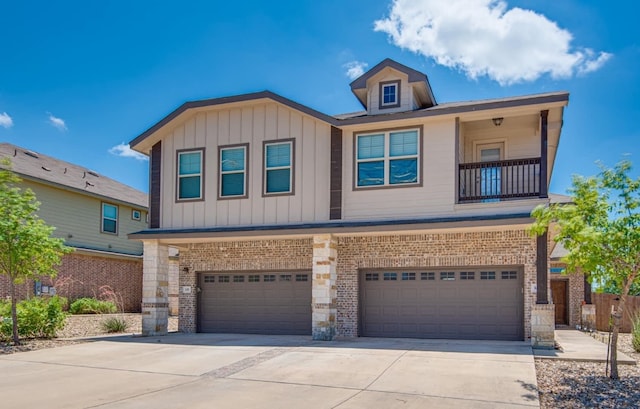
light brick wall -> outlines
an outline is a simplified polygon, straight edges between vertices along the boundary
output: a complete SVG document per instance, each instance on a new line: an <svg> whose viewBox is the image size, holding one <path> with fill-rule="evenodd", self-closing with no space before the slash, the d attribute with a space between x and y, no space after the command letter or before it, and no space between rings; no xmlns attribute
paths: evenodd
<svg viewBox="0 0 640 409"><path fill-rule="evenodd" d="M358 273L359 269L382 268L458 267L463 266L524 266L524 313L525 337L530 338L530 321L531 307L535 302L535 296L530 290L536 279L536 239L532 237L524 229L492 232L471 232L378 236L352 237L340 237L338 241L338 326L337 331L339 336L353 337L358 335Z"/></svg>
<svg viewBox="0 0 640 409"><path fill-rule="evenodd" d="M54 285L58 294L68 298L70 302L83 297L100 297L100 287L109 286L121 297L125 312L141 312L142 276L142 259L121 259L110 257L95 256L77 253L73 253L63 256L61 264L57 269L58 273L55 279L43 278L42 282L46 285ZM19 292L21 299L33 294L33 280L21 285ZM0 276L0 297L7 297L9 293L8 282L5 276Z"/></svg>
<svg viewBox="0 0 640 409"><path fill-rule="evenodd" d="M338 237L337 262L337 336L357 337L358 319L358 270L373 268L401 268L480 266L522 266L524 271L524 308L525 338L531 337L530 324L531 309L535 302L535 294L530 292L536 277L536 239L522 229L508 231L443 233L377 236ZM212 271L258 271L311 270L313 258L313 239L274 240L240 241L217 243L195 243L180 251L179 285L191 287L191 294L180 293L179 318L179 330L185 332L196 332L197 272Z"/></svg>

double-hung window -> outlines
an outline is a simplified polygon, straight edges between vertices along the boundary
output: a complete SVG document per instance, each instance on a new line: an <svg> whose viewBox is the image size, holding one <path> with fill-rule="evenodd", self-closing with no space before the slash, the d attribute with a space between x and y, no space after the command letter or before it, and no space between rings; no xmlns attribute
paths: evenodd
<svg viewBox="0 0 640 409"><path fill-rule="evenodd" d="M400 80L396 81L388 81L380 83L379 92L379 109L398 107L400 106Z"/></svg>
<svg viewBox="0 0 640 409"><path fill-rule="evenodd" d="M247 152L248 144L219 147L219 198L247 198L247 174L248 154Z"/></svg>
<svg viewBox="0 0 640 409"><path fill-rule="evenodd" d="M106 203L102 203L102 216L101 231L104 233L108 233L117 234L118 216L118 207L114 205Z"/></svg>
<svg viewBox="0 0 640 409"><path fill-rule="evenodd" d="M203 178L203 150L178 151L177 156L177 160L178 164L177 169L177 198L179 201L188 200L198 200L203 198L202 194L203 186L202 182Z"/></svg>
<svg viewBox="0 0 640 409"><path fill-rule="evenodd" d="M419 171L420 167L420 128L403 130L382 132L370 134L356 134L356 167L355 184L356 188L382 186L415 185L420 183Z"/></svg>
<svg viewBox="0 0 640 409"><path fill-rule="evenodd" d="M294 139L265 142L263 151L264 157L264 173L263 177L264 185L264 195L272 195L293 194L293 165Z"/></svg>

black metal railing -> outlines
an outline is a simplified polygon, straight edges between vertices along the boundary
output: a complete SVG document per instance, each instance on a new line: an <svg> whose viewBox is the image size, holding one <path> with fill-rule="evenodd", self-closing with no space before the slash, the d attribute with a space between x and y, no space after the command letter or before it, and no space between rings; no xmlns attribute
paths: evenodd
<svg viewBox="0 0 640 409"><path fill-rule="evenodd" d="M540 158L521 159L459 164L459 202L487 202L540 196Z"/></svg>

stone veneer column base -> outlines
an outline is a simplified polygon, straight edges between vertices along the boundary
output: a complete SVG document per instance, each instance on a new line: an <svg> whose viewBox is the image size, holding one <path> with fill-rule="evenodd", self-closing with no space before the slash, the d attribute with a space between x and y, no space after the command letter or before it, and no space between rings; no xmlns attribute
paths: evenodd
<svg viewBox="0 0 640 409"><path fill-rule="evenodd" d="M555 346L555 306L552 304L537 304L532 307L531 316L531 343L533 348L548 349L553 349Z"/></svg>
<svg viewBox="0 0 640 409"><path fill-rule="evenodd" d="M592 331L596 329L596 308L595 304L583 304L581 307L581 329L584 331Z"/></svg>
<svg viewBox="0 0 640 409"><path fill-rule="evenodd" d="M313 241L312 293L312 336L314 340L328 341L333 340L336 334L337 294L337 289L336 285L337 277L337 239L330 234L314 236Z"/></svg>
<svg viewBox="0 0 640 409"><path fill-rule="evenodd" d="M151 241L144 241L143 268L143 286L142 309L142 336L166 335L168 331L168 313L169 305L168 301L169 257L168 246L159 244L156 240Z"/></svg>

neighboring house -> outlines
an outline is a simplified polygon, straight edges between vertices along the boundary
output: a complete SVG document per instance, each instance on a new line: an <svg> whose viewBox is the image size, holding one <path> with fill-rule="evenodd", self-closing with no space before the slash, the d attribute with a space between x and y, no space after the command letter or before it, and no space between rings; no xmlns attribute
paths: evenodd
<svg viewBox="0 0 640 409"><path fill-rule="evenodd" d="M8 158L11 163L10 168L22 179L21 188L31 188L41 205L38 214L46 223L55 227L53 236L65 239L65 244L76 250L64 256L55 279L27 283L22 290L23 295L55 292L68 298L72 301L77 298L99 296L101 286L108 285L120 295L126 311L139 312L141 308L142 276L142 244L127 239L127 234L147 227L148 199L144 193L85 168L6 143L0 143L0 158ZM0 280L0 296L8 296L6 277L2 276Z"/></svg>
<svg viewBox="0 0 640 409"><path fill-rule="evenodd" d="M350 84L365 111L332 117L268 91L185 103L131 142L132 149L150 156L150 228L128 236L144 243L143 333L165 333L167 324L168 246L179 247L180 300L179 325L180 331L309 334L315 339L358 336L527 340L538 346L553 346L554 308L549 302L549 242L547 237L534 238L526 231L532 221L529 214L536 205L549 203L548 189L569 94L561 92L456 103L437 103L426 75L387 58Z"/></svg>

